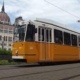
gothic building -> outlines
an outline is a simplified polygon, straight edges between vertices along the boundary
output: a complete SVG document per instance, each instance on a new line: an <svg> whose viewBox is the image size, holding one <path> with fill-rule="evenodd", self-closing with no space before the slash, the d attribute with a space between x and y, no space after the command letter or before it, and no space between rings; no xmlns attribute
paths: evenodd
<svg viewBox="0 0 80 80"><path fill-rule="evenodd" d="M12 25L11 24L10 18L6 12L5 11L5 7L3 2L2 8L0 14L0 48L6 49L7 50L11 50L12 48L13 38L13 34L14 26Z"/></svg>

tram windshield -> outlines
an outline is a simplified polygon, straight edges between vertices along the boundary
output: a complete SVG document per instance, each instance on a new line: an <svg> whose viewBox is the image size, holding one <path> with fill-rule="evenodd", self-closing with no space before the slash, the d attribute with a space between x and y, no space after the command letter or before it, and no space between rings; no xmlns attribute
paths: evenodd
<svg viewBox="0 0 80 80"><path fill-rule="evenodd" d="M24 26L20 27L22 26L15 28L14 33L14 41L34 41L35 39L35 32L36 34L35 30L35 26L31 24L28 24L26 28L26 26Z"/></svg>
<svg viewBox="0 0 80 80"><path fill-rule="evenodd" d="M21 26L14 29L14 41L24 41L25 31L26 27L25 26Z"/></svg>

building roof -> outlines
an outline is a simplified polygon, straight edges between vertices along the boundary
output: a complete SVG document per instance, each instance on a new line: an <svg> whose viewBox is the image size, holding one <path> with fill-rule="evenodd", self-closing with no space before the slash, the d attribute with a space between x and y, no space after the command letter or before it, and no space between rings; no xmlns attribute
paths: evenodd
<svg viewBox="0 0 80 80"><path fill-rule="evenodd" d="M0 14L0 22L6 24L10 24L10 19L6 12L5 13L4 1L2 7Z"/></svg>
<svg viewBox="0 0 80 80"><path fill-rule="evenodd" d="M75 33L80 34L80 32L75 31L67 28L67 26L63 24L59 23L58 22L47 19L37 18L35 21L47 24L53 25L60 28L70 31Z"/></svg>

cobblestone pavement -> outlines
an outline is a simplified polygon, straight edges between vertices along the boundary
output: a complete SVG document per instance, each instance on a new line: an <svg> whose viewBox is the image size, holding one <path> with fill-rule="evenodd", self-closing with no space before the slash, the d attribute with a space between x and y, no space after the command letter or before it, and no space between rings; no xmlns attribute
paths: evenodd
<svg viewBox="0 0 80 80"><path fill-rule="evenodd" d="M17 66L16 68L8 69L3 69L1 70L0 68L0 80L80 80L80 63L75 63L73 64L66 64L58 65L44 66L25 66L21 67ZM0 67L1 69L1 65ZM10 67L12 67L11 65Z"/></svg>

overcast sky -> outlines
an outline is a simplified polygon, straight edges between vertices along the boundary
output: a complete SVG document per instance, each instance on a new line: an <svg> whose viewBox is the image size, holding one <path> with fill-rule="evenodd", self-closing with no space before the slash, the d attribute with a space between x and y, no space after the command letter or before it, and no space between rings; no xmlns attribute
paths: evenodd
<svg viewBox="0 0 80 80"><path fill-rule="evenodd" d="M11 20L12 24L13 23L16 17L20 16L24 17L22 18L27 20L31 19L42 18L48 19L59 22L60 23L64 24L68 26L67 28L80 32L80 23L79 23L76 21L80 19L80 0L46 0L47 1L49 2L45 2L45 0L10 0L4 0L5 5L5 9L6 13L10 16ZM2 8L3 0L0 0L0 9ZM62 9L59 9L60 7ZM66 10L68 12L65 12ZM55 6L53 6L54 4ZM57 7L55 7L56 5ZM59 8L57 8L58 6ZM64 9L65 11L63 11Z"/></svg>

